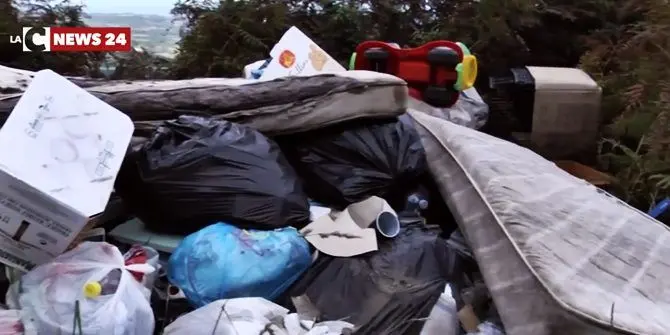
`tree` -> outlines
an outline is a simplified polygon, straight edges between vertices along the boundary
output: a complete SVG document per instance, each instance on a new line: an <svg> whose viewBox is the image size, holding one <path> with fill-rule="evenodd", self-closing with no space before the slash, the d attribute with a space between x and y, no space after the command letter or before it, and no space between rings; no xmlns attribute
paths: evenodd
<svg viewBox="0 0 670 335"><path fill-rule="evenodd" d="M108 61L113 64L114 70L107 78L114 80L125 79L137 80L160 79L164 79L168 78L169 72L169 66L170 62L166 59L153 54L145 50L133 50L128 53L116 53L108 55Z"/></svg>

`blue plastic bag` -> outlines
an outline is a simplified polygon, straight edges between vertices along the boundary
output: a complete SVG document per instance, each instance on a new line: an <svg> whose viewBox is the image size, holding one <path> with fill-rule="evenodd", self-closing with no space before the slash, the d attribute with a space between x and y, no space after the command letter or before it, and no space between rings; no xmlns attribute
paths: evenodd
<svg viewBox="0 0 670 335"><path fill-rule="evenodd" d="M169 281L182 290L189 301L195 306L200 307L217 300L242 297L260 297L271 301L281 295L311 264L311 255L307 241L292 227L283 228L270 231L243 230L224 223L217 223L204 228L186 237L170 257L167 272Z"/></svg>

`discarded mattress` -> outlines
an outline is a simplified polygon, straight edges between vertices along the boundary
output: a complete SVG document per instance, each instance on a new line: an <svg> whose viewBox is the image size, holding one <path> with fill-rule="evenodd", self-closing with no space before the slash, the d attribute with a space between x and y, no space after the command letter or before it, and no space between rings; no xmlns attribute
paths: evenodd
<svg viewBox="0 0 670 335"><path fill-rule="evenodd" d="M570 175L531 151L513 144L417 111L411 111L425 147L430 169L461 229L470 243L508 334L514 335L583 334L670 334L670 232L667 227L584 181Z"/></svg>
<svg viewBox="0 0 670 335"><path fill-rule="evenodd" d="M359 118L392 117L404 113L408 99L406 83L402 79L386 74L368 71L347 71L343 73L288 77L267 81L244 79L204 78L185 80L110 82L87 88L87 90L111 105L129 115L136 123L136 135L150 134L160 122L154 121L173 119L184 114L211 116L247 125L270 135L284 134L316 129L332 124ZM0 95L0 123L4 123L8 113L19 98L20 94Z"/></svg>

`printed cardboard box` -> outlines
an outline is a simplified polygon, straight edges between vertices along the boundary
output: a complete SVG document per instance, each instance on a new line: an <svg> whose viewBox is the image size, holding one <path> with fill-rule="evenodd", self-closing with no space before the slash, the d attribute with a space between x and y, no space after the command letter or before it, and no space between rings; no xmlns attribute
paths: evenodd
<svg viewBox="0 0 670 335"><path fill-rule="evenodd" d="M0 262L25 270L49 261L64 251L84 226L90 217L103 211L110 197L115 179L130 142L134 127L129 117L52 71L45 70L38 72L0 130Z"/></svg>
<svg viewBox="0 0 670 335"><path fill-rule="evenodd" d="M287 76L310 75L315 75L321 73L329 73L346 71L346 69L342 66L302 32L297 27L291 27L282 37L273 48L270 53L272 60L264 70L260 80L268 80Z"/></svg>

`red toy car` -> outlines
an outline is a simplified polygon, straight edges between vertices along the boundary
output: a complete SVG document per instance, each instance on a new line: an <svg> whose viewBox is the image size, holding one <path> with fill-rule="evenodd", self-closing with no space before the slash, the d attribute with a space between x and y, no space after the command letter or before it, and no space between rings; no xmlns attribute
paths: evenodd
<svg viewBox="0 0 670 335"><path fill-rule="evenodd" d="M476 59L462 43L441 40L433 41L416 48L402 49L393 44L377 41L367 41L358 45L349 66L357 70L368 70L392 74L406 81L409 87L411 96L424 101L436 107L449 107L457 101L460 91L472 87L477 76L477 66Z"/></svg>

